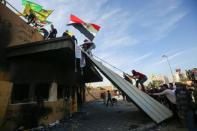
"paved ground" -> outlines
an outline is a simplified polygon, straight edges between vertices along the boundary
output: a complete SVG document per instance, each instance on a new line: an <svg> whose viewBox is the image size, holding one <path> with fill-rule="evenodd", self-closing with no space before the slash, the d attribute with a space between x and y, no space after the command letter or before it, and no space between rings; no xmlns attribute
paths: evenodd
<svg viewBox="0 0 197 131"><path fill-rule="evenodd" d="M63 124L60 126L58 126L53 130L58 131L143 131L186 131L182 128L178 128L176 124L173 123L175 122L165 123L161 125L155 125L153 121L141 111L136 108L132 103L125 102L123 101L119 101L117 105L107 107L104 105L99 101L94 101L96 102L92 102L84 104L84 105L79 112L75 114L71 120L67 121Z"/></svg>
<svg viewBox="0 0 197 131"><path fill-rule="evenodd" d="M80 124L78 129L76 130L79 131L101 131L101 129L104 131L110 131L108 130L117 131L124 131L139 127L142 124L147 124L151 122L152 122L144 113L139 111L132 103L129 103L121 101L116 105L107 107L100 102L95 102L85 105L82 111L85 111L89 114L83 119L79 121Z"/></svg>

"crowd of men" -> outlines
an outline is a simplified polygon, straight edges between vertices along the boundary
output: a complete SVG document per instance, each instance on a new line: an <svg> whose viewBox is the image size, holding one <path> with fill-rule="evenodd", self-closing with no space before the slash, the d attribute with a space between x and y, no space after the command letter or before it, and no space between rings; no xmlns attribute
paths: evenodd
<svg viewBox="0 0 197 131"><path fill-rule="evenodd" d="M182 125L186 126L189 130L190 131L197 131L197 126L196 128L197 120L197 99L195 94L194 96L195 86L195 81L193 81L189 84L185 84L180 82L178 82L174 84L172 83L160 85L159 87L150 87L146 89L145 90L145 86L143 84L147 79L146 75L143 74L134 70L131 71L133 75L130 75L126 73L123 73L123 78L131 84L133 85L133 81L131 80L135 80L136 86L138 89L140 84L141 88L140 89L144 92L148 94L155 99L161 103L167 106L173 113L173 118L181 125ZM126 94L122 93L124 99L125 96L125 95Z"/></svg>
<svg viewBox="0 0 197 131"><path fill-rule="evenodd" d="M173 85L171 82L169 85L165 84L161 85L160 88L155 88L155 87L148 90L147 89L147 93L157 100L171 109L173 113L173 118L178 121L181 125L185 125L191 131L195 131L197 130L196 126L197 118L196 113L197 107L196 102L194 98L193 91L194 93L194 88L192 83L190 84L185 84L180 82L176 82L174 86Z"/></svg>

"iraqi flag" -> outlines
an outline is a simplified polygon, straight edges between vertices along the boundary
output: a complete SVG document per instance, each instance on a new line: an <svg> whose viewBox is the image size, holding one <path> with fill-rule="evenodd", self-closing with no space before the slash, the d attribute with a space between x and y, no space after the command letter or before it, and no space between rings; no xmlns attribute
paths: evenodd
<svg viewBox="0 0 197 131"><path fill-rule="evenodd" d="M83 34L90 40L93 41L94 37L95 37L97 32L100 30L100 26L95 24L89 23L87 23L75 16L71 14L70 17L70 23L67 25L71 25L73 26Z"/></svg>

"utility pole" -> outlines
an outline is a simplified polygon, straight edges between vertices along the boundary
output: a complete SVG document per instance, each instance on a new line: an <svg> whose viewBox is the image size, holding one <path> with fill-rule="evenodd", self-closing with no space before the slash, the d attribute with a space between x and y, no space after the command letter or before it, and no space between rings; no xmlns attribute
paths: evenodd
<svg viewBox="0 0 197 131"><path fill-rule="evenodd" d="M166 58L168 64L170 69L173 81L173 84L175 82L173 73L169 60L167 55L164 55L161 57Z"/></svg>

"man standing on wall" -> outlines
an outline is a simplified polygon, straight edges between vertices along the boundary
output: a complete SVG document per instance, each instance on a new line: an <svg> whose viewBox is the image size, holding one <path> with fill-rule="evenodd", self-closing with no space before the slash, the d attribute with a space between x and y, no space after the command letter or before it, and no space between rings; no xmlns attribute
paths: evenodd
<svg viewBox="0 0 197 131"><path fill-rule="evenodd" d="M57 32L56 27L55 29L53 24L51 24L51 28L50 33L48 37L49 39L56 38Z"/></svg>

